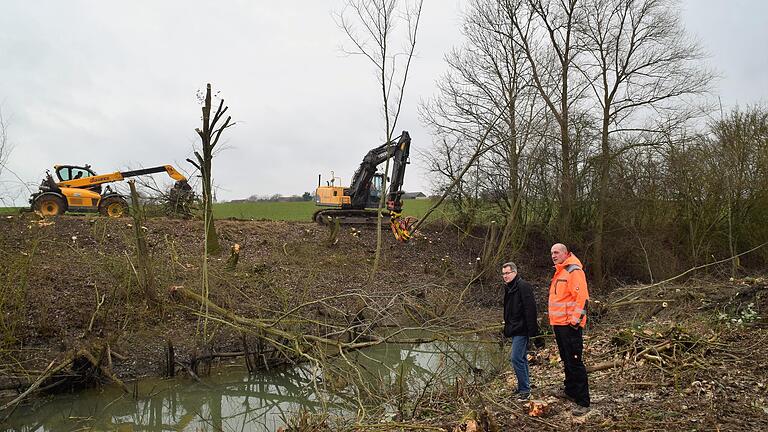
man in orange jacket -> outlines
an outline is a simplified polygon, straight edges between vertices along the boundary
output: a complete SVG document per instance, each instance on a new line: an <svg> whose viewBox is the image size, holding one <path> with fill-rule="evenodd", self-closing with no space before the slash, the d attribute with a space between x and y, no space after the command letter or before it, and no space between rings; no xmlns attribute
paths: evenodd
<svg viewBox="0 0 768 432"><path fill-rule="evenodd" d="M550 284L548 313L550 323L553 327L560 356L564 366L565 377L562 397L571 400L580 406L572 411L576 415L582 415L589 411L590 401L587 374L582 358L583 352L583 332L587 319L586 314L589 297L586 279L582 264L576 256L569 252L565 245L559 243L552 246L551 251L551 256L555 269L555 273Z"/></svg>

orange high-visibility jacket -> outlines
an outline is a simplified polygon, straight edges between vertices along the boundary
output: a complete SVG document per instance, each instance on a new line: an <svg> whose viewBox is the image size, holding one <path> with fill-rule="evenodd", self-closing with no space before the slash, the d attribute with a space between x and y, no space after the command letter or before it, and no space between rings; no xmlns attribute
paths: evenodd
<svg viewBox="0 0 768 432"><path fill-rule="evenodd" d="M588 288L581 261L574 254L569 254L568 258L562 263L555 266L555 273L552 279L549 292L549 304L548 309L549 321L551 325L570 325L584 327L587 319L586 314L587 303L589 299Z"/></svg>

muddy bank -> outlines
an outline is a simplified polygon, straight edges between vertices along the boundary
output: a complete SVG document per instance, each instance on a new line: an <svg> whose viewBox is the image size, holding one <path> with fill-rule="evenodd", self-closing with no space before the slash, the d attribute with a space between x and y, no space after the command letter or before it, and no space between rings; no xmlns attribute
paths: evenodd
<svg viewBox="0 0 768 432"><path fill-rule="evenodd" d="M197 305L170 297L169 292L180 287L200 293L202 284L202 222L151 218L145 226L159 303L151 305L137 282L134 232L131 218L114 219L66 216L42 220L30 214L0 218L4 295L3 350L8 356L5 362L17 362L16 370L42 370L52 360L74 350L108 344L116 355L113 366L115 374L123 379L163 374L168 339L172 341L178 356L189 355L199 343L200 319ZM235 243L241 246L239 262L234 270L226 269L227 252L210 259L208 271L211 301L241 316L269 318L307 301L352 292L387 295L402 291L416 291L427 300L442 304L457 298L473 268L481 242L465 237L460 245L457 235L441 227L427 228L422 236L407 244L397 242L385 232L381 267L374 280L368 280L375 249L375 230L342 228L334 245L328 241L328 229L311 223L240 221L217 221L217 228L225 252ZM206 345L220 352L241 350L239 333L228 326L212 323ZM332 298L311 313L339 320L349 319L360 307L352 297ZM475 316L492 318L482 311Z"/></svg>

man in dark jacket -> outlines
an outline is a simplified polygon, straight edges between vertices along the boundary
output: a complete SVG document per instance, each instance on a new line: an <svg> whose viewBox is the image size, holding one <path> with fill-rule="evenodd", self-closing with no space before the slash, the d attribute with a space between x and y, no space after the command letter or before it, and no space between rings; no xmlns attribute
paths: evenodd
<svg viewBox="0 0 768 432"><path fill-rule="evenodd" d="M509 262L502 265L502 278L505 283L504 300L504 337L512 337L512 346L510 361L516 375L518 386L516 393L518 400L524 401L530 399L530 386L527 356L527 346L531 337L537 346L543 345L543 339L535 337L539 334L538 328L536 304L531 285L518 275L515 263Z"/></svg>

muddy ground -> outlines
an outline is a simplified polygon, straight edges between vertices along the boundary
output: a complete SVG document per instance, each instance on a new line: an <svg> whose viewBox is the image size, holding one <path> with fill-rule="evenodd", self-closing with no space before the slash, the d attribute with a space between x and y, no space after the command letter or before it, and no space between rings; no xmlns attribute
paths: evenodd
<svg viewBox="0 0 768 432"><path fill-rule="evenodd" d="M456 406L456 399L462 400L457 411L463 414L474 413L479 424L495 423L502 430L544 430L667 431L671 430L768 431L768 355L765 348L768 341L768 324L764 314L768 307L768 281L764 277L724 281L698 280L644 291L643 300L654 299L659 303L643 303L603 309L588 327L585 337L585 362L588 368L605 368L588 374L593 409L586 416L577 417L570 413L575 404L552 396L562 387L563 371L554 341L549 339L546 347L531 356L532 395L536 405L545 410L541 416L530 416L534 405L518 402L511 393L516 389L516 381L511 369L494 376L482 385L466 388L464 398L448 398L440 403ZM603 298L604 303L639 288L632 285ZM460 421L456 430L471 430L472 422ZM448 427L456 424L451 416L443 417Z"/></svg>
<svg viewBox="0 0 768 432"><path fill-rule="evenodd" d="M472 430L474 417L479 430L583 430L666 430L673 426L685 430L768 430L768 359L767 350L768 282L758 277L734 280L692 279L632 293L641 286L618 287L609 293L591 293L597 302L587 333L585 359L589 367L614 362L615 366L589 374L594 410L582 419L571 416L569 403L546 395L563 380L553 337L532 361L533 397L546 408L544 416L529 416L529 407L513 400L514 378L510 370L478 376L476 383L455 384L398 420L404 430L425 424L450 430ZM79 349L97 350L107 344L115 355L111 369L121 380L164 375L167 345L170 339L180 359L188 358L201 346L199 306L169 294L180 287L199 292L202 284L202 222L154 218L145 223L158 303L150 302L136 279L135 234L132 220L66 216L42 220L31 214L0 218L0 283L2 287L2 366L0 384L8 390L15 383L33 380L47 365ZM476 272L483 245L482 235L462 235L452 226L432 226L408 244L398 243L385 232L381 267L372 281L369 277L375 250L375 230L342 228L336 242L329 241L329 229L309 223L242 221L218 221L217 228L225 252L209 260L210 300L244 317L271 318L312 299L329 298L309 313L344 322L352 320L361 307L359 300L341 295L352 292L381 299L406 291L436 315L457 303L464 292L459 316L445 318L458 328L478 328L499 323L501 316L499 285L495 282L466 284ZM526 276L541 287L546 287L549 270L547 245L542 244L517 259ZM222 353L242 350L240 332L212 321L205 347ZM235 270L225 268L229 249L234 243L243 246ZM625 296L644 302L607 307ZM547 295L544 288L538 291L539 304L544 309ZM496 338L493 331L482 336Z"/></svg>
<svg viewBox="0 0 768 432"><path fill-rule="evenodd" d="M202 222L152 218L145 225L159 305L151 304L137 282L133 220L128 218L114 219L66 216L40 220L33 214L0 218L1 244L6 299L5 349L13 351L21 366L35 371L58 355L78 347L95 346L109 340L112 350L128 360L115 363L115 374L126 379L159 374L169 338L180 355L192 350L199 331L196 307L168 295L174 288L183 287L200 293L202 281ZM469 237L459 247L456 234L442 227L427 230L418 240L405 244L396 242L391 234L384 232L381 265L373 281L368 281L375 250L375 232L371 227L360 230L341 228L336 244L330 244L328 229L312 223L241 221L216 221L223 253L210 259L209 271L211 301L244 317L272 317L306 301L351 292L372 293L380 296L404 290L421 290L426 298L451 299L476 262L478 240ZM225 327L212 325L214 336L211 345L219 351L238 350L240 337ZM354 298L329 299L329 306L347 312L357 310ZM239 262L234 270L225 269L231 245L241 245Z"/></svg>

